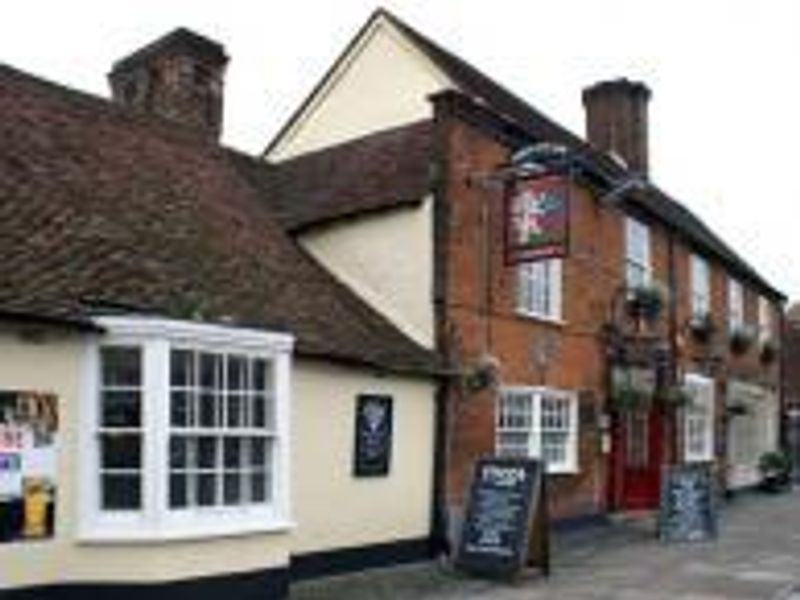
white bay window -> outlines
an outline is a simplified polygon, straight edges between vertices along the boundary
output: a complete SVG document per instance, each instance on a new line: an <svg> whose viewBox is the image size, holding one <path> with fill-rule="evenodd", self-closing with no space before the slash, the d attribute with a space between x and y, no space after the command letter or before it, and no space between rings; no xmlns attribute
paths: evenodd
<svg viewBox="0 0 800 600"><path fill-rule="evenodd" d="M288 443L289 375L292 338L286 335L211 325L152 319L114 317L97 320L109 332L88 349L85 383L84 430L95 432L81 447L82 480L88 496L81 504L81 537L87 540L112 540L191 537L263 531L288 527Z"/></svg>
<svg viewBox="0 0 800 600"><path fill-rule="evenodd" d="M520 456L538 458L546 462L548 473L575 473L578 469L578 405L576 393L549 388L529 387L510 387L503 390L499 397L497 410L496 451L499 456Z"/></svg>

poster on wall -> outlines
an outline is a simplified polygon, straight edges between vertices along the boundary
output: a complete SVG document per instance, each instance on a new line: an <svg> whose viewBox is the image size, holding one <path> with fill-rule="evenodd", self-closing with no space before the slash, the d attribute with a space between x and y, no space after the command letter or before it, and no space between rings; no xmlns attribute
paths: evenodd
<svg viewBox="0 0 800 600"><path fill-rule="evenodd" d="M506 263L513 264L566 256L568 252L569 230L569 179L562 176L547 176L534 179L523 179L514 181L509 184L506 191Z"/></svg>
<svg viewBox="0 0 800 600"><path fill-rule="evenodd" d="M51 394L22 391L0 391L0 543L53 537L56 493L58 414L57 397Z"/></svg>
<svg viewBox="0 0 800 600"><path fill-rule="evenodd" d="M388 474L391 458L392 436L392 397L385 395L359 395L357 399L356 408L354 472L356 476L363 477L383 476Z"/></svg>

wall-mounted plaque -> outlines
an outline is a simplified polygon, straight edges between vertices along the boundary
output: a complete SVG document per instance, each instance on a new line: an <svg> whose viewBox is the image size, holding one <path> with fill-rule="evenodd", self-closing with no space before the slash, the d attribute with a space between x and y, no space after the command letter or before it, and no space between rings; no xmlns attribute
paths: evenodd
<svg viewBox="0 0 800 600"><path fill-rule="evenodd" d="M706 463L694 464L664 467L661 492L659 519L659 538L663 541L671 542L686 541L703 541L717 537L718 519L715 489L711 467Z"/></svg>
<svg viewBox="0 0 800 600"><path fill-rule="evenodd" d="M393 406L392 397L387 395L380 395L364 394L357 397L356 406L354 472L356 476L362 477L383 476L388 474L391 460L393 421Z"/></svg>
<svg viewBox="0 0 800 600"><path fill-rule="evenodd" d="M542 462L520 458L485 458L476 464L468 501L456 563L458 567L476 574L501 578L514 578L526 564L540 567L545 574L549 574L549 542L543 467Z"/></svg>

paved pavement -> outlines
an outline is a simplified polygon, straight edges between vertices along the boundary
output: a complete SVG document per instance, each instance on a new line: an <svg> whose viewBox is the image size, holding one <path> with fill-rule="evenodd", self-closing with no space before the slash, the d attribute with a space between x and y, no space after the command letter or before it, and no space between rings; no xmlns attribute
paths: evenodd
<svg viewBox="0 0 800 600"><path fill-rule="evenodd" d="M559 536L554 545L553 575L547 581L534 573L526 574L515 585L501 584L464 577L443 564L426 563L300 584L293 588L292 600L490 600L676 600L800 600L800 491L776 496L748 495L738 498L723 507L720 536L717 541L691 544L663 544L654 539L654 524L647 521L625 522L606 527Z"/></svg>

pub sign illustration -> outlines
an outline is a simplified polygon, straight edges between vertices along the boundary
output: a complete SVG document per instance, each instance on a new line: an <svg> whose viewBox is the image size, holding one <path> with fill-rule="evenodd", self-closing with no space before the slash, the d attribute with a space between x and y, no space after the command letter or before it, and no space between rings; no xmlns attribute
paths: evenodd
<svg viewBox="0 0 800 600"><path fill-rule="evenodd" d="M506 195L506 263L511 264L566 256L568 251L569 223L569 180L563 177L554 175L530 179L515 180L508 185Z"/></svg>
<svg viewBox="0 0 800 600"><path fill-rule="evenodd" d="M0 391L0 543L52 537L57 488L56 475L58 419L58 399L52 394L22 391Z"/></svg>

